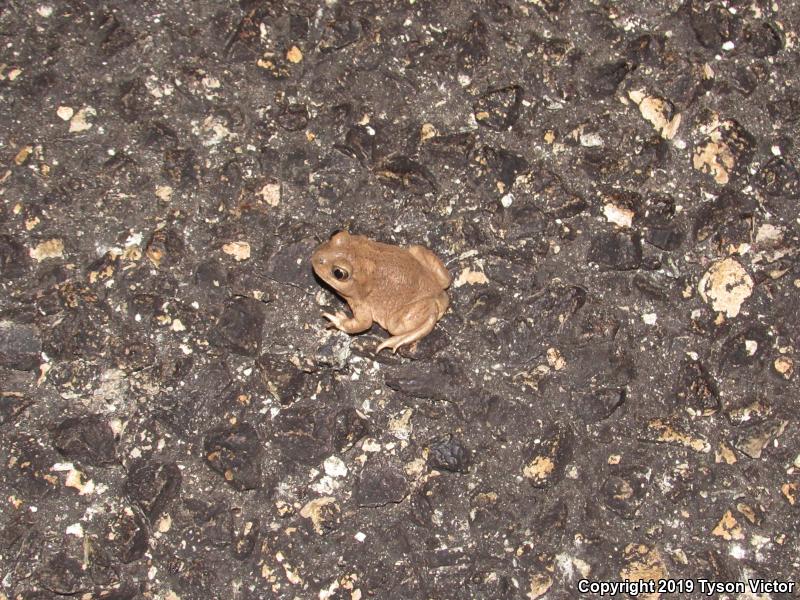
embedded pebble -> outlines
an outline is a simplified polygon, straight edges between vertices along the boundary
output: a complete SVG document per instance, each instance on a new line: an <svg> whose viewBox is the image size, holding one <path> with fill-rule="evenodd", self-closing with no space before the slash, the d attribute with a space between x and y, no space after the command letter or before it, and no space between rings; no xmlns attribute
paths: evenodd
<svg viewBox="0 0 800 600"><path fill-rule="evenodd" d="M698 285L698 290L703 300L710 304L714 310L725 313L727 317L732 318L738 316L742 305L752 293L754 284L753 280L741 264L733 258L727 258L712 265L703 276Z"/></svg>

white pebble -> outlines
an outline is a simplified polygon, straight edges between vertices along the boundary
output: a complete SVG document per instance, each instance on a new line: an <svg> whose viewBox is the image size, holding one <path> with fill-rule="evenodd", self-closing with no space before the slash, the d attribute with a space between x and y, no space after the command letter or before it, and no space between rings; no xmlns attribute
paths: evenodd
<svg viewBox="0 0 800 600"><path fill-rule="evenodd" d="M653 325L656 323L657 319L657 314L655 313L647 313L642 315L642 318L643 322L649 325Z"/></svg>

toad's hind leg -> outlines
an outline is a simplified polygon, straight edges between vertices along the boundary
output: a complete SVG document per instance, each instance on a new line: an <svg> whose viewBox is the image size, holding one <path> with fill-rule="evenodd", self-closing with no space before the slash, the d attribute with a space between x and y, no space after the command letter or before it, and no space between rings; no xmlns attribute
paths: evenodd
<svg viewBox="0 0 800 600"><path fill-rule="evenodd" d="M410 344L428 335L433 329L437 320L435 315L431 315L424 323L414 330L404 334L396 335L386 340L378 346L376 353L378 353L385 348L389 348L395 353L400 346Z"/></svg>
<svg viewBox="0 0 800 600"><path fill-rule="evenodd" d="M414 342L428 335L433 329L439 317L437 304L428 298L416 302L406 309L392 316L386 328L394 335L377 346L376 354L385 348L390 348L394 353L400 347Z"/></svg>
<svg viewBox="0 0 800 600"><path fill-rule="evenodd" d="M435 300L435 303L437 311L437 320L441 318L445 313L449 305L449 297L446 291L441 291Z"/></svg>
<svg viewBox="0 0 800 600"><path fill-rule="evenodd" d="M425 266L434 276L437 282L444 288L448 287L452 281L451 275L440 259L429 249L418 245L413 245L408 248L408 250L416 260Z"/></svg>

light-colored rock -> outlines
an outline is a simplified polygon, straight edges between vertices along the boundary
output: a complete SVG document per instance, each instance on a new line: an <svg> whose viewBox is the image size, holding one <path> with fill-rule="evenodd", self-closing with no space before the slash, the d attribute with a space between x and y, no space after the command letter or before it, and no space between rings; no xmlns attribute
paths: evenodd
<svg viewBox="0 0 800 600"><path fill-rule="evenodd" d="M40 243L29 251L30 257L40 262L47 259L59 258L63 258L64 246L62 239L50 239Z"/></svg>
<svg viewBox="0 0 800 600"><path fill-rule="evenodd" d="M751 277L740 263L733 258L729 257L712 265L700 280L698 290L704 301L710 304L714 310L725 313L728 318L733 318L739 315L742 304L752 294L754 283Z"/></svg>
<svg viewBox="0 0 800 600"><path fill-rule="evenodd" d="M249 259L251 255L251 251L250 244L245 241L235 241L223 245L222 248L223 252L233 257L237 261L243 261Z"/></svg>

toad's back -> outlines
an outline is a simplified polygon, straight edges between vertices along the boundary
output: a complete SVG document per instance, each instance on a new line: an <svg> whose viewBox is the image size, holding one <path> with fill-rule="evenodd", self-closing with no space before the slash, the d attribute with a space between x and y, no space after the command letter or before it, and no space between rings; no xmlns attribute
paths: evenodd
<svg viewBox="0 0 800 600"><path fill-rule="evenodd" d="M435 296L441 292L445 286L440 285L434 272L425 264L419 261L410 250L365 239L370 248L364 248L360 254L370 262L370 292L365 300L369 302L376 320L381 321L381 316L389 314L399 308L419 299Z"/></svg>

